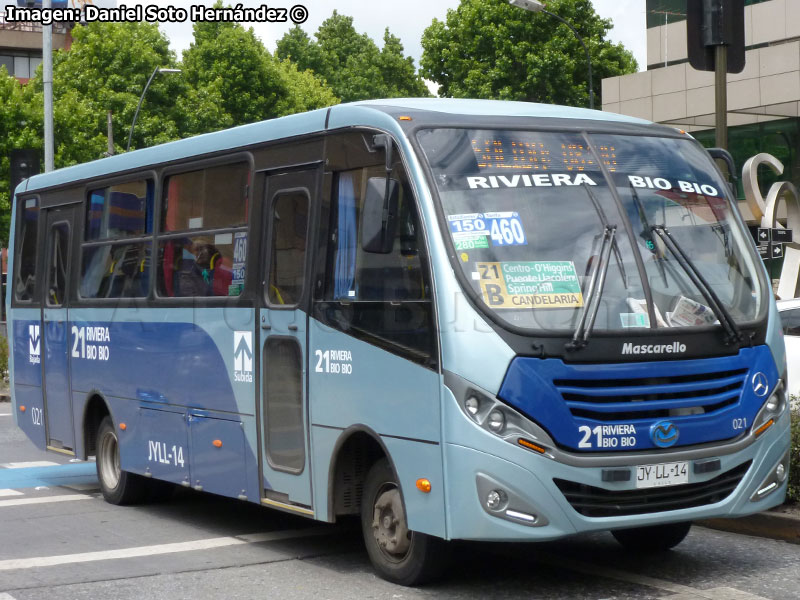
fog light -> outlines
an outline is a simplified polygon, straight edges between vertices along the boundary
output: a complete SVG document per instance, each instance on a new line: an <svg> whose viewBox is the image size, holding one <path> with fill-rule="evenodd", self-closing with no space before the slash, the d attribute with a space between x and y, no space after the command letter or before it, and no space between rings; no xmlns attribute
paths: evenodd
<svg viewBox="0 0 800 600"><path fill-rule="evenodd" d="M505 427L505 417L502 412L498 410L495 410L490 413L488 417L487 424L488 428L493 432L498 434L502 432Z"/></svg>
<svg viewBox="0 0 800 600"><path fill-rule="evenodd" d="M500 510L504 506L507 501L507 496L505 492L501 490L492 490L487 494L486 501L486 506L491 510Z"/></svg>
<svg viewBox="0 0 800 600"><path fill-rule="evenodd" d="M785 480L787 475L786 470L783 464L779 464L776 468L775 473L776 476L779 481L782 482Z"/></svg>
<svg viewBox="0 0 800 600"><path fill-rule="evenodd" d="M478 413L479 409L479 402L477 398L473 396L469 396L465 401L465 407L467 411L470 415L474 416Z"/></svg>

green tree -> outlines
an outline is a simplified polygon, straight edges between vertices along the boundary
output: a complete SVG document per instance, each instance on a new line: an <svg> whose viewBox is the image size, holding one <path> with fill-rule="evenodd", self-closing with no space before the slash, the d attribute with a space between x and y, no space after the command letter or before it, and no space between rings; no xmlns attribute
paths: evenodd
<svg viewBox="0 0 800 600"><path fill-rule="evenodd" d="M337 96L346 102L358 100L391 97L417 97L429 95L426 86L417 72L412 58L405 56L401 41L386 29L384 36L384 45L381 50L368 35L358 33L353 25L353 18L334 11L331 17L324 21L315 34L316 40L312 40L298 27L294 27L278 41L276 54L279 58L296 63L301 70L310 70L321 80L326 82Z"/></svg>
<svg viewBox="0 0 800 600"><path fill-rule="evenodd" d="M530 101L588 107L587 63L585 52L571 30L552 16L542 13L532 13L510 5L507 0L462 0L458 8L449 10L444 22L435 19L423 34L422 75L439 84L439 95L443 97L468 97ZM633 55L620 44L613 44L605 38L612 25L611 21L597 16L590 0L550 0L546 8L571 24L582 36L591 56L596 103L599 107L601 84L603 78L636 72L637 65Z"/></svg>
<svg viewBox="0 0 800 600"><path fill-rule="evenodd" d="M8 240L10 217L10 164L9 155L11 150L22 148L37 148L42 146L40 136L32 135L33 131L28 122L31 117L31 109L23 100L23 88L14 77L8 75L7 69L3 65L0 69L0 246L6 247Z"/></svg>
<svg viewBox="0 0 800 600"><path fill-rule="evenodd" d="M182 57L185 78L189 85L196 90L196 95L217 100L220 109L216 126L202 122L189 125L209 130L258 121L292 113L336 104L338 100L325 85L294 66L278 60L268 52L251 28L246 30L240 24L228 22L211 23L197 22L194 26L194 41Z"/></svg>

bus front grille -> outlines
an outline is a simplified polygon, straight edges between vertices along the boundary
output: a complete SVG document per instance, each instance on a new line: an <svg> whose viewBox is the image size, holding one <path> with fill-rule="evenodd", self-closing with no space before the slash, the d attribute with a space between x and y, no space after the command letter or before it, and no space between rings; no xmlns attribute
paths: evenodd
<svg viewBox="0 0 800 600"><path fill-rule="evenodd" d="M738 402L747 373L747 369L739 369L698 374L661 377L618 379L555 379L553 382L573 416L600 421L617 421L635 419L658 419L684 415L714 413Z"/></svg>
<svg viewBox="0 0 800 600"><path fill-rule="evenodd" d="M572 507L580 514L587 517L610 517L636 515L691 508L717 503L728 497L736 488L749 468L752 461L748 461L708 481L666 487L629 490L608 490L561 479L553 479L555 483Z"/></svg>

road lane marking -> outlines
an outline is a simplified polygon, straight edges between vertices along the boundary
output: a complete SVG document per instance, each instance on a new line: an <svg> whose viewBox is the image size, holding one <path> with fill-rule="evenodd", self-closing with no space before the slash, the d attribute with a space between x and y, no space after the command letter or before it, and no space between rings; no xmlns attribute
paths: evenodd
<svg viewBox="0 0 800 600"><path fill-rule="evenodd" d="M15 506L17 506L64 502L93 499L95 497L81 494L70 494L72 495L50 496L31 498L22 498L16 499L0 500L0 508Z"/></svg>
<svg viewBox="0 0 800 600"><path fill-rule="evenodd" d="M0 417L6 417L11 416L11 413L0 413ZM2 596L0 596L0 600L2 600Z"/></svg>
<svg viewBox="0 0 800 600"><path fill-rule="evenodd" d="M42 467L59 466L59 463L48 461L30 461L28 462L12 462L8 463L0 464L0 468L1 467L8 469L18 469L27 468Z"/></svg>
<svg viewBox="0 0 800 600"><path fill-rule="evenodd" d="M4 497L13 496L23 495L23 493L13 489L0 489L0 497ZM2 600L1 597L0 600Z"/></svg>
<svg viewBox="0 0 800 600"><path fill-rule="evenodd" d="M7 593L4 593L0 592L0 600L16 600L14 597Z"/></svg>
<svg viewBox="0 0 800 600"><path fill-rule="evenodd" d="M659 600L769 600L763 597L755 595L732 588L724 587L722 588L716 588L694 592L690 594L682 594L667 596Z"/></svg>
<svg viewBox="0 0 800 600"><path fill-rule="evenodd" d="M299 530L288 530L195 540L194 541L135 547L122 549L62 555L4 560L0 561L0 571L25 569L110 560L126 559L204 550L240 545L328 535L340 533L342 529L331 527L317 527Z"/></svg>

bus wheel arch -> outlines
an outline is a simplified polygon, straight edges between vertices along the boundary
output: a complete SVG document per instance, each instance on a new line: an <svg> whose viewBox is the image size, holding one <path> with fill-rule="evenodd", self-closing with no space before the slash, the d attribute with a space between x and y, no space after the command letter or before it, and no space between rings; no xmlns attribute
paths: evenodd
<svg viewBox="0 0 800 600"><path fill-rule="evenodd" d="M89 397L84 408L82 424L82 428L83 450L82 457L85 461L89 456L96 455L97 445L97 434L101 423L106 416L110 416L111 412L107 403L100 393L95 392L89 395Z"/></svg>
<svg viewBox="0 0 800 600"><path fill-rule="evenodd" d="M396 473L390 454L377 433L364 425L355 425L342 432L333 450L329 471L328 500L328 509L329 521L334 522L339 515L359 515L364 484L368 473L373 464L384 457L388 460L392 469Z"/></svg>

